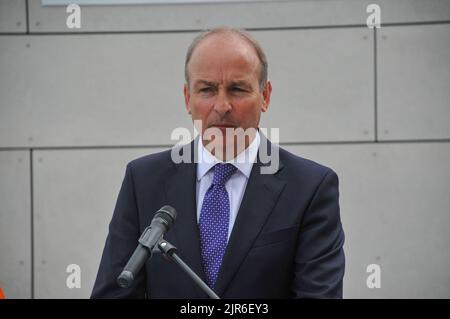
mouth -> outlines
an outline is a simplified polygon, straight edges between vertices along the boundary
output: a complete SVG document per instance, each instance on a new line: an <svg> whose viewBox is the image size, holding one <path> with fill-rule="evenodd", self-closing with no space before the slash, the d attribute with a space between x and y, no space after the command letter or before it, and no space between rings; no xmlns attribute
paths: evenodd
<svg viewBox="0 0 450 319"><path fill-rule="evenodd" d="M212 124L214 125L210 125L210 127L223 128L235 128L235 125L229 124Z"/></svg>

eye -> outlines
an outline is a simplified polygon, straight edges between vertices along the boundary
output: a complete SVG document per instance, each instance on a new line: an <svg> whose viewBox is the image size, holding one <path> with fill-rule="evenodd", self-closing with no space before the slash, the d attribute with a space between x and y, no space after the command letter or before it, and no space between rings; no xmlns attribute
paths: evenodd
<svg viewBox="0 0 450 319"><path fill-rule="evenodd" d="M203 87L205 88L201 88L199 91L203 93L209 93L213 91L213 88L211 87Z"/></svg>

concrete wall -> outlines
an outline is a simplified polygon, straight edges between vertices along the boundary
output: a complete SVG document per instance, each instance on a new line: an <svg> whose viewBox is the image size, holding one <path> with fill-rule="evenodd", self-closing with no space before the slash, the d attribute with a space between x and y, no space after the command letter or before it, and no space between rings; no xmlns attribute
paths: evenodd
<svg viewBox="0 0 450 319"><path fill-rule="evenodd" d="M40 0L0 0L0 286L8 298L87 298L92 288L109 222L127 162L137 157L171 147L170 133L174 127L191 127L182 97L184 55L188 45L198 30L219 25L228 25L250 29L266 50L269 62L269 75L274 87L271 106L262 119L262 127L280 127L280 144L295 153L332 167L340 177L341 213L346 236L347 268L343 294L348 298L450 298L450 236L448 230L450 218L450 0L380 0L382 28L375 30L366 27L366 6L374 1L349 0L241 2L228 4L81 6L82 29L67 29L65 7L41 6ZM381 268L381 289L368 289L366 267L377 263ZM66 266L77 263L81 268L81 288L68 289Z"/></svg>

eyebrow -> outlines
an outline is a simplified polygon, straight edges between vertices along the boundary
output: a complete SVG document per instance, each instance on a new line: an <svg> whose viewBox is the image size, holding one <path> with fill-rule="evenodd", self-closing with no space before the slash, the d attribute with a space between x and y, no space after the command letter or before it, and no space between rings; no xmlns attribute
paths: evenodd
<svg viewBox="0 0 450 319"><path fill-rule="evenodd" d="M216 83L204 80L197 80L194 84L194 86L197 86L202 84L212 86L217 86L217 84Z"/></svg>
<svg viewBox="0 0 450 319"><path fill-rule="evenodd" d="M242 80L240 81L235 81L230 83L230 86L242 86L248 88L252 87L251 86L250 83L246 82L248 81Z"/></svg>
<svg viewBox="0 0 450 319"><path fill-rule="evenodd" d="M241 80L239 81L233 81L228 85L231 86L243 86L248 88L252 86L245 80ZM194 86L203 85L201 84L212 86L217 86L217 83L205 80L197 80L194 84Z"/></svg>

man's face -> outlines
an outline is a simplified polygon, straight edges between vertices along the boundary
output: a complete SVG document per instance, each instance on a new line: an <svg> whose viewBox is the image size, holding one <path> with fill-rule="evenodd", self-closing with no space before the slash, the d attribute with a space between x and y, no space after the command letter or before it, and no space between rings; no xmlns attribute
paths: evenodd
<svg viewBox="0 0 450 319"><path fill-rule="evenodd" d="M245 40L236 35L224 35L219 34L210 36L202 41L193 52L188 66L189 76L189 87L185 84L184 91L186 107L193 120L200 120L202 125L202 134L209 128L215 128L221 130L225 137L226 128L240 128L244 129L253 128L258 128L261 113L266 111L270 100L271 86L269 81L262 91L259 84L260 65L256 52ZM222 143L227 144L233 143L232 139L225 139Z"/></svg>

